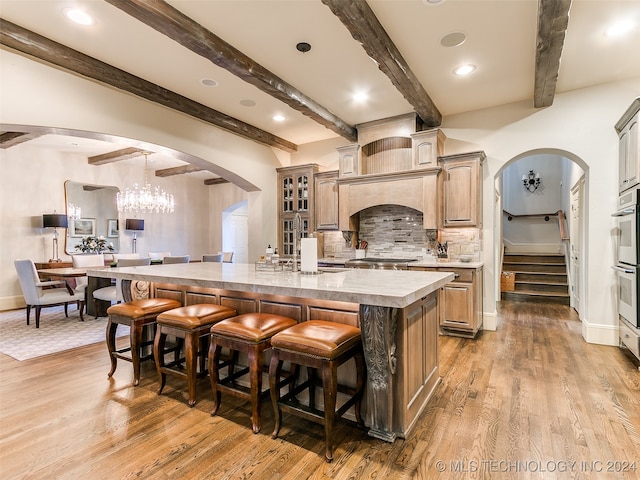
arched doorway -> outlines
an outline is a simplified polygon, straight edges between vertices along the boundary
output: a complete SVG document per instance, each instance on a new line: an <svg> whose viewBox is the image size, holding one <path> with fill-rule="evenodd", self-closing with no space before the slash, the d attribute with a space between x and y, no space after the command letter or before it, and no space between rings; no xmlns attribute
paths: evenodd
<svg viewBox="0 0 640 480"><path fill-rule="evenodd" d="M504 251L517 251L547 252L557 249L557 253L564 254L567 262L567 273L569 284L570 303L580 315L585 310L587 298L584 294L587 284L585 261L588 247L587 242L588 209L586 205L588 182L588 167L583 160L570 152L556 149L538 149L521 153L505 163L495 176L495 187L494 238L501 240L496 242L495 261L495 272L501 272ZM508 221L509 215L532 215L552 213L562 209L565 214L569 240L561 242L557 221L545 221L544 217L519 217L527 220L522 222ZM541 179L538 188L524 188L531 171ZM496 277L496 301L501 300L500 277L500 273Z"/></svg>

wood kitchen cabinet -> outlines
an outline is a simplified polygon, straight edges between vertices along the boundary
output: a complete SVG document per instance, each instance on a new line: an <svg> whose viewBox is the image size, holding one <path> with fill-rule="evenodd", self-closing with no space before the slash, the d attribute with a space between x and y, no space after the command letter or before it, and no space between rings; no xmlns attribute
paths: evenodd
<svg viewBox="0 0 640 480"><path fill-rule="evenodd" d="M439 290L439 314L440 330L442 334L471 338L475 337L483 322L483 267L458 268L442 267L409 267L410 270L436 271L443 272L455 272L456 278Z"/></svg>
<svg viewBox="0 0 640 480"><path fill-rule="evenodd" d="M619 156L618 160L619 176L619 193L640 184L640 130L639 126L640 118L640 97L635 99L631 105L616 124L615 128L618 133L619 139Z"/></svg>
<svg viewBox="0 0 640 480"><path fill-rule="evenodd" d="M337 185L338 171L331 171L329 172L319 173L314 176L315 180L315 189L314 193L315 201L315 229L319 231L324 230L339 230L339 224L338 183Z"/></svg>
<svg viewBox="0 0 640 480"><path fill-rule="evenodd" d="M281 256L293 256L294 224L294 217L296 213L300 214L302 222L302 236L307 237L313 230L315 222L314 213L314 177L318 170L318 164L307 164L302 166L278 168L278 200L279 204L278 213L278 248Z"/></svg>
<svg viewBox="0 0 640 480"><path fill-rule="evenodd" d="M479 151L461 154L439 157L438 162L442 169L440 177L440 195L442 227L480 227L482 223L482 163L485 158L484 152Z"/></svg>

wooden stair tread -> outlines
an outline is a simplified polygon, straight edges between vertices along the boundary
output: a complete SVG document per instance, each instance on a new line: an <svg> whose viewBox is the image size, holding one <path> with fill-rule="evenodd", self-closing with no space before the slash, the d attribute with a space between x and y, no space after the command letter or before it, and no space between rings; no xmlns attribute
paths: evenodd
<svg viewBox="0 0 640 480"><path fill-rule="evenodd" d="M516 291L502 292L507 293L520 295L539 296L565 297L569 297L569 294L564 292L548 292L544 291L522 290L518 290Z"/></svg>
<svg viewBox="0 0 640 480"><path fill-rule="evenodd" d="M548 281L518 280L516 277L515 283L518 284L544 285L563 286L567 286L568 288L568 282L558 282Z"/></svg>

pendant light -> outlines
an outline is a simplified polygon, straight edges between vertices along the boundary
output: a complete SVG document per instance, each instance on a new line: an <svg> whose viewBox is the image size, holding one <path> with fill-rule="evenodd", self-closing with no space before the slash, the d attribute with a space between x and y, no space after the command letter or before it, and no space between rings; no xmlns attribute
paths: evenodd
<svg viewBox="0 0 640 480"><path fill-rule="evenodd" d="M145 159L144 182L143 186L139 186L136 182L132 188L126 188L124 193L118 192L116 198L118 211L129 213L173 213L175 207L173 195L166 192L158 186L152 187L148 182L148 158L149 152L143 152Z"/></svg>

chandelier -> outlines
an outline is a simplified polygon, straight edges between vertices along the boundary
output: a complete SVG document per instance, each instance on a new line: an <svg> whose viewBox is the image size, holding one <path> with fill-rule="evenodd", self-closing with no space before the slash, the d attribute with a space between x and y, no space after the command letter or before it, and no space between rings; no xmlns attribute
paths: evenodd
<svg viewBox="0 0 640 480"><path fill-rule="evenodd" d="M74 219L74 220L82 218L81 213L81 207L77 206L72 203L68 203L67 208L67 215L70 219Z"/></svg>
<svg viewBox="0 0 640 480"><path fill-rule="evenodd" d="M149 152L142 152L145 157L144 186L139 186L136 182L131 189L126 188L124 193L118 192L116 198L118 211L123 212L146 213L173 213L175 205L173 195L166 192L157 186L153 187L148 183L147 174L147 168Z"/></svg>

